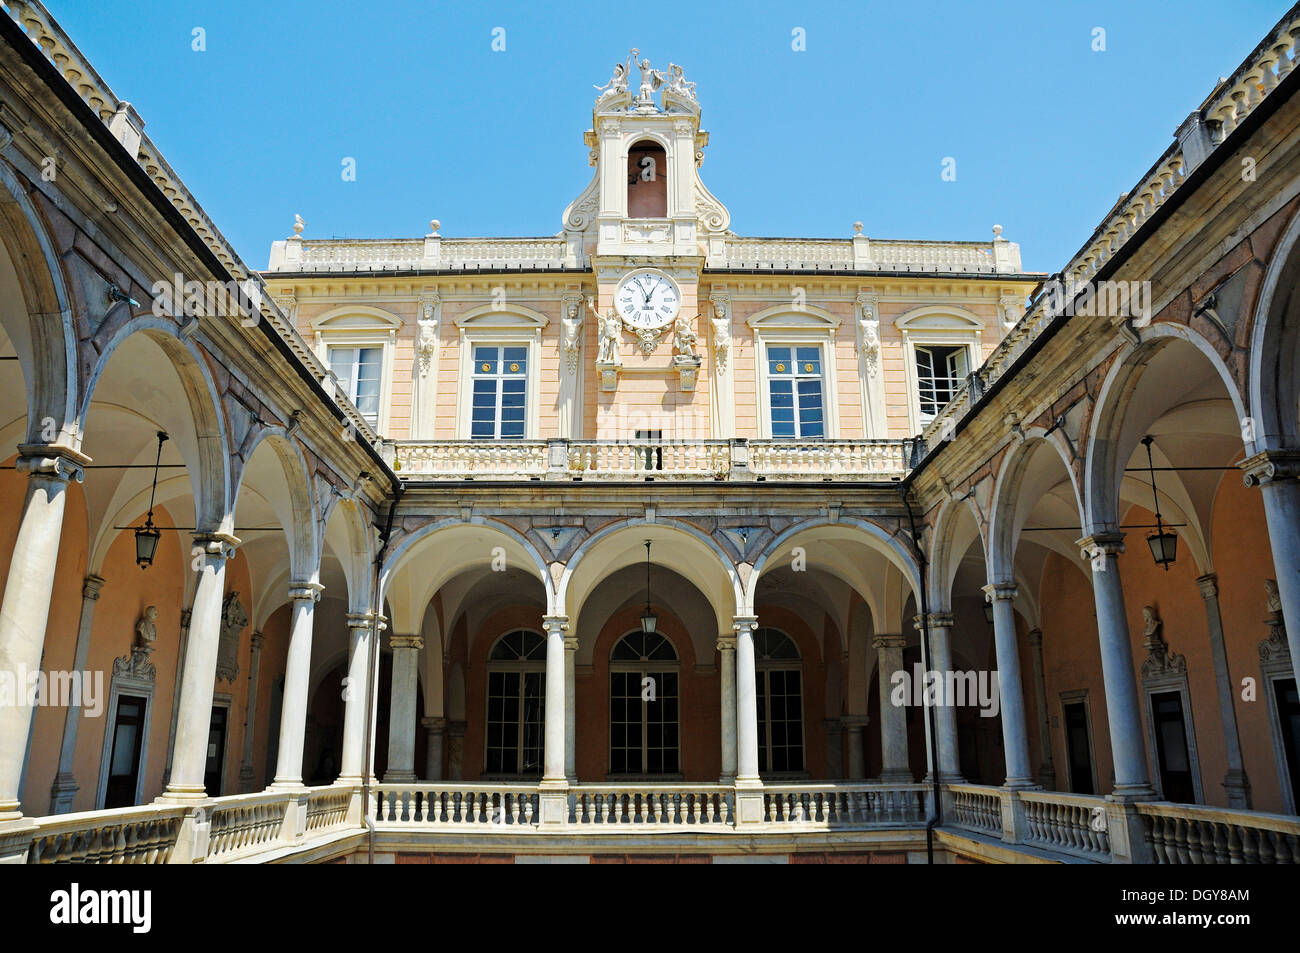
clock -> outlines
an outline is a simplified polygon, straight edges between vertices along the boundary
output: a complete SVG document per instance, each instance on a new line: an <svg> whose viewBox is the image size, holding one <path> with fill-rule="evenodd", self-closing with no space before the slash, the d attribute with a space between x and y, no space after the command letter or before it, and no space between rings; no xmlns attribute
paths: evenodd
<svg viewBox="0 0 1300 953"><path fill-rule="evenodd" d="M656 331L665 328L675 320L680 309L681 295L676 283L668 276L653 270L639 270L628 273L620 282L615 292L615 307L620 316L627 325L637 331Z"/></svg>

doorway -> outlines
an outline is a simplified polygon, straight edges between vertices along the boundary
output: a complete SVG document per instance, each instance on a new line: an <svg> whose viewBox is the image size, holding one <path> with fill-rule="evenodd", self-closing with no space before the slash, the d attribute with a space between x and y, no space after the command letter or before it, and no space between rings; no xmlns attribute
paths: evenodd
<svg viewBox="0 0 1300 953"><path fill-rule="evenodd" d="M146 725L147 700L143 697L130 695L118 695L114 718L110 764L105 789L103 808L131 807L136 804L140 775L142 746Z"/></svg>

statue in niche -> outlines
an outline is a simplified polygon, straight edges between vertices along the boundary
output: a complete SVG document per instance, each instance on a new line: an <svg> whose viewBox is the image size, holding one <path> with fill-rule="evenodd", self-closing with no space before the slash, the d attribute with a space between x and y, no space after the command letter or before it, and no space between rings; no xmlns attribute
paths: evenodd
<svg viewBox="0 0 1300 953"><path fill-rule="evenodd" d="M1162 621L1157 615L1153 606L1147 605L1142 608L1144 623L1144 646L1148 652L1148 658L1142 662L1141 671L1143 678L1155 677L1168 674L1180 674L1186 671L1185 657L1180 654L1169 651L1169 647L1162 635Z"/></svg>
<svg viewBox="0 0 1300 953"><path fill-rule="evenodd" d="M674 345L676 356L697 361L699 357L696 348L696 334L691 328L690 323L685 315L679 313L674 323Z"/></svg>
<svg viewBox="0 0 1300 953"><path fill-rule="evenodd" d="M146 659L152 654L157 635L156 630L156 622L158 611L156 606L150 605L145 608L143 615L136 625L136 641L132 651L140 651Z"/></svg>
<svg viewBox="0 0 1300 953"><path fill-rule="evenodd" d="M1155 610L1152 606L1148 605L1142 608L1144 623L1144 642L1151 642L1153 639L1163 641L1161 634L1162 622L1155 614Z"/></svg>
<svg viewBox="0 0 1300 953"><path fill-rule="evenodd" d="M219 640L216 674L218 678L233 682L239 673L238 660L239 638L249 619L238 597L238 591L232 591L226 598L223 604L221 633Z"/></svg>

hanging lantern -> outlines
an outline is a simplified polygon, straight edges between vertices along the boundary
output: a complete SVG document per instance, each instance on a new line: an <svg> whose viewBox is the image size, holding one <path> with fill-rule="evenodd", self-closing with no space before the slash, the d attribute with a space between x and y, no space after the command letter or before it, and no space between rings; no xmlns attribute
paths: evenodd
<svg viewBox="0 0 1300 953"><path fill-rule="evenodd" d="M657 618L651 609L650 578L650 555L651 543L648 539L645 544L647 554L646 567L647 587L645 611L641 617L641 627L644 634L649 635L655 634L657 625Z"/></svg>
<svg viewBox="0 0 1300 953"><path fill-rule="evenodd" d="M153 524L152 520L162 445L169 438L165 431L157 431L158 447L151 490L150 505L145 525L135 530L136 560L141 569L146 569L152 565L161 533Z"/></svg>
<svg viewBox="0 0 1300 953"><path fill-rule="evenodd" d="M1149 434L1140 441L1145 445L1148 456L1148 468L1153 498L1155 515L1157 520L1157 531L1146 538L1155 562L1167 571L1176 558L1177 538L1175 533L1165 529L1160 511L1158 494L1156 489L1152 451L1153 438Z"/></svg>

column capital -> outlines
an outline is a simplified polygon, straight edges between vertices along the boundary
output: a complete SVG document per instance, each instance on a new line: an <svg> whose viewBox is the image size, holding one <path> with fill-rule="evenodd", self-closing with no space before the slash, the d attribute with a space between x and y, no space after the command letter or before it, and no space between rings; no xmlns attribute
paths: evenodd
<svg viewBox="0 0 1300 953"><path fill-rule="evenodd" d="M321 584L313 582L291 581L288 588L290 600L295 601L299 600L317 602L324 588Z"/></svg>
<svg viewBox="0 0 1300 953"><path fill-rule="evenodd" d="M1247 487L1262 486L1281 481L1297 479L1300 475L1300 450L1290 449L1273 449L1259 452L1242 460L1237 465L1243 472L1243 482Z"/></svg>
<svg viewBox="0 0 1300 953"><path fill-rule="evenodd" d="M1210 572L1195 579L1203 600L1209 600L1218 596L1217 573Z"/></svg>
<svg viewBox="0 0 1300 953"><path fill-rule="evenodd" d="M100 591L106 581L103 577L93 573L89 573L85 578L83 582L82 594L84 599L95 600L99 599Z"/></svg>
<svg viewBox="0 0 1300 953"><path fill-rule="evenodd" d="M1035 627L1029 630L1028 637L1031 647L1040 648L1042 644L1043 636L1041 629Z"/></svg>
<svg viewBox="0 0 1300 953"><path fill-rule="evenodd" d="M953 624L953 616L951 612L931 612L928 617L928 627L932 629L937 628L952 628ZM913 617L914 627L917 631L921 631L927 619L919 614Z"/></svg>
<svg viewBox="0 0 1300 953"><path fill-rule="evenodd" d="M1082 537L1075 542L1081 549L1081 559L1093 559L1099 556L1117 556L1126 550L1123 542L1125 533L1117 531L1100 531Z"/></svg>
<svg viewBox="0 0 1300 953"><path fill-rule="evenodd" d="M15 465L15 471L33 476L38 475L52 477L67 482L74 481L80 483L84 483L84 469L91 461L90 457L66 445L60 444L19 444L18 449L18 458Z"/></svg>
<svg viewBox="0 0 1300 953"><path fill-rule="evenodd" d="M883 649L904 648L906 645L906 637L901 634L876 634L872 640L872 647L878 650Z"/></svg>
<svg viewBox="0 0 1300 953"><path fill-rule="evenodd" d="M266 638L264 633L260 631L254 631L250 633L250 650L255 653L260 651L264 644Z"/></svg>
<svg viewBox="0 0 1300 953"><path fill-rule="evenodd" d="M720 634L716 641L716 649L720 652L735 652L737 644L737 637L733 635Z"/></svg>
<svg viewBox="0 0 1300 953"><path fill-rule="evenodd" d="M548 634L563 633L567 631L569 627L569 616L545 616L543 619L543 626Z"/></svg>
<svg viewBox="0 0 1300 953"><path fill-rule="evenodd" d="M566 635L564 641L565 652L576 653L579 647L579 640L576 635Z"/></svg>
<svg viewBox="0 0 1300 953"><path fill-rule="evenodd" d="M986 595L987 601L994 602L1002 600L1013 601L1018 595L1018 585L1014 582L1001 582L988 584L981 589Z"/></svg>
<svg viewBox="0 0 1300 953"><path fill-rule="evenodd" d="M758 627L758 620L756 616L733 616L734 630L739 633L746 628L751 636Z"/></svg>
<svg viewBox="0 0 1300 953"><path fill-rule="evenodd" d="M192 536L193 548L201 551L201 555L213 558L232 559L241 541L233 535L217 532L194 532ZM200 555L200 553L192 550L192 555Z"/></svg>
<svg viewBox="0 0 1300 953"><path fill-rule="evenodd" d="M391 649L410 649L419 650L424 648L424 640L420 634L401 635L393 634L389 638L389 644Z"/></svg>
<svg viewBox="0 0 1300 953"><path fill-rule="evenodd" d="M446 728L448 722L445 717L437 716L426 716L421 719L421 725L429 731L440 732Z"/></svg>
<svg viewBox="0 0 1300 953"><path fill-rule="evenodd" d="M370 629L376 620L374 612L360 612L358 613L347 613L345 618L348 629ZM379 631L384 631L387 627L385 618L381 615L378 619L378 625Z"/></svg>

